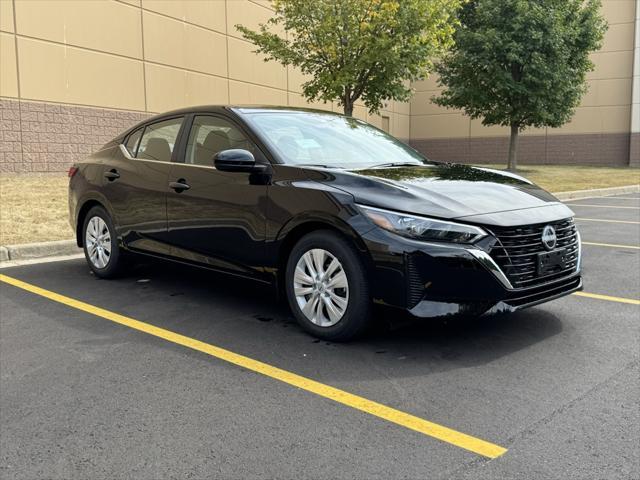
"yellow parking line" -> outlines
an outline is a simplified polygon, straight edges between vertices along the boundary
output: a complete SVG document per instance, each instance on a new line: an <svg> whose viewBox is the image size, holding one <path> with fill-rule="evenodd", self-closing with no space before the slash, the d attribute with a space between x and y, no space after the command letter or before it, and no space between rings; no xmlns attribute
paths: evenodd
<svg viewBox="0 0 640 480"><path fill-rule="evenodd" d="M640 222L638 221L628 221L620 220L602 219L584 218L580 218L576 217L575 220L582 221L601 222L608 223L612 223L633 224L640 224Z"/></svg>
<svg viewBox="0 0 640 480"><path fill-rule="evenodd" d="M583 204L579 204L567 203L564 205L581 207L600 208L604 208L625 209L632 209L639 210L640 208L640 207L630 206L609 205L605 205Z"/></svg>
<svg viewBox="0 0 640 480"><path fill-rule="evenodd" d="M0 274L0 281L73 308L111 321L165 340L209 355L219 359L315 394L423 434L489 458L497 458L508 450L503 447L426 420L336 388L213 345L146 323L73 299L5 275Z"/></svg>
<svg viewBox="0 0 640 480"><path fill-rule="evenodd" d="M573 295L590 298L601 300L609 301L628 304L636 305L640 305L640 300L619 297L583 292L574 292Z"/></svg>
<svg viewBox="0 0 640 480"><path fill-rule="evenodd" d="M604 247L621 248L626 249L640 249L640 246L625 245L615 244L601 243L591 242L587 242L583 241L581 245L599 246Z"/></svg>

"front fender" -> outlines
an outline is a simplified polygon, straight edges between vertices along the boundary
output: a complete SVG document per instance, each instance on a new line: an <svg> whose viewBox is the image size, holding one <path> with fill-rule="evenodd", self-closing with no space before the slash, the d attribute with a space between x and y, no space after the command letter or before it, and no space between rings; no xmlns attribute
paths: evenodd
<svg viewBox="0 0 640 480"><path fill-rule="evenodd" d="M358 250L368 256L368 251L361 236L375 227L370 220L362 215L355 205L353 196L343 191L317 181L304 178L293 179L289 177L273 183L268 190L266 249L265 254L268 264L276 271L280 270L286 262L290 250L301 237L314 230L327 229L337 231L354 244Z"/></svg>
<svg viewBox="0 0 640 480"><path fill-rule="evenodd" d="M328 227L339 231L364 247L361 236L375 227L371 223L366 221L355 207L345 206L345 212L338 216L331 215L325 212L317 211L305 212L293 217L282 226L277 235L275 241L280 242L284 240L291 232L305 225L314 224L324 224Z"/></svg>

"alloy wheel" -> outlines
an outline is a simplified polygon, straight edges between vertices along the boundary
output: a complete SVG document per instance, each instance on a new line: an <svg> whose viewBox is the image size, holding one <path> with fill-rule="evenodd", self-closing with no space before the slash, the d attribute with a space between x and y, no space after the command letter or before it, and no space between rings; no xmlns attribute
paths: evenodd
<svg viewBox="0 0 640 480"><path fill-rule="evenodd" d="M108 265L111 255L111 234L105 221L101 217L95 216L88 221L86 229L85 236L86 247L89 259L93 266L99 269L103 269Z"/></svg>
<svg viewBox="0 0 640 480"><path fill-rule="evenodd" d="M338 259L329 252L323 249L316 248L309 250L303 254L297 263L293 278L294 294L301 311L310 322L321 327L331 327L339 322L347 309L349 298L349 284L344 268Z"/></svg>

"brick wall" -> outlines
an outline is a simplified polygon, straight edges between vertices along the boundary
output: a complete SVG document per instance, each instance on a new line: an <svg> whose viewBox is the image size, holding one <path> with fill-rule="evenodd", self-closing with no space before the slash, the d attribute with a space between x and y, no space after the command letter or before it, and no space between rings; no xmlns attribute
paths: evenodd
<svg viewBox="0 0 640 480"><path fill-rule="evenodd" d="M582 134L519 136L518 162L522 164L569 164L603 166L639 166L640 148L634 147L636 140L627 133L604 133L600 134ZM432 160L462 163L506 163L508 158L509 136L496 137L449 138L433 139L411 139L410 144Z"/></svg>
<svg viewBox="0 0 640 480"><path fill-rule="evenodd" d="M101 147L105 143L130 126L149 116L145 113L34 102L4 99L0 100L0 172L58 172L66 170L73 162L84 158Z"/></svg>
<svg viewBox="0 0 640 480"><path fill-rule="evenodd" d="M630 166L640 167L640 132L632 132L630 139Z"/></svg>

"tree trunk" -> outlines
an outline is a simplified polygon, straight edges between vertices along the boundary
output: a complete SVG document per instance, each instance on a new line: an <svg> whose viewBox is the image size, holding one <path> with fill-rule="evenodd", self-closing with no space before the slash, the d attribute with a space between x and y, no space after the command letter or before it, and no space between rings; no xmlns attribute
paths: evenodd
<svg viewBox="0 0 640 480"><path fill-rule="evenodd" d="M519 124L511 124L510 142L509 146L508 167L508 171L517 171L517 150L518 144Z"/></svg>
<svg viewBox="0 0 640 480"><path fill-rule="evenodd" d="M354 103L352 97L352 89L345 85L342 97L343 109L345 116L353 116L353 107Z"/></svg>

